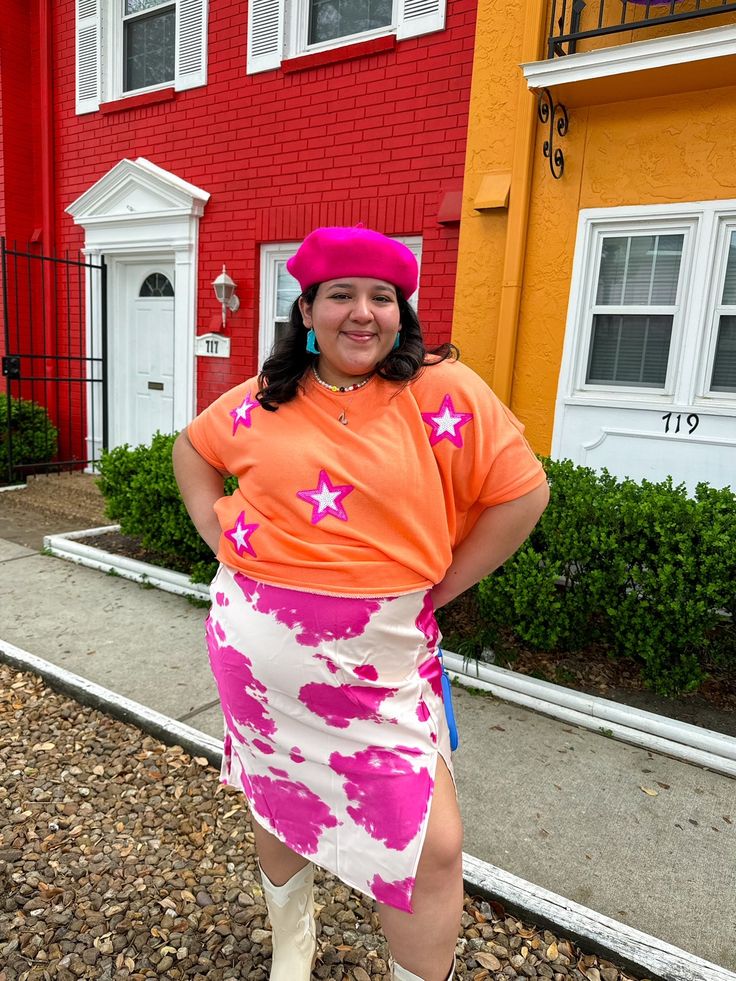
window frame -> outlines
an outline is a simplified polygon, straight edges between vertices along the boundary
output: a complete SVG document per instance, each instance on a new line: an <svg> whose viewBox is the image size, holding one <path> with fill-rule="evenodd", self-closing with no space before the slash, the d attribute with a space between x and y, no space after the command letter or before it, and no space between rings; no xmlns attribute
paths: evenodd
<svg viewBox="0 0 736 981"><path fill-rule="evenodd" d="M615 395L617 399L671 401L674 397L676 369L686 317L697 225L694 219L616 219L591 223L589 240L586 245L586 259L584 272L583 297L576 326L577 348L573 390L575 394L606 401ZM603 240L612 237L638 237L683 234L683 251L675 303L671 305L602 305L595 302L598 286ZM592 351L593 319L596 315L618 315L624 312L633 315L660 315L673 316L666 376L663 387L655 386L595 383L585 381Z"/></svg>
<svg viewBox="0 0 736 981"><path fill-rule="evenodd" d="M289 71L297 70L299 60L365 44L370 48L370 43L381 39L395 37L397 42L445 30L447 0L392 0L392 23L383 27L314 44L308 45L309 0L251 0L248 5L246 56L246 74L250 75L281 68L284 62L290 62Z"/></svg>
<svg viewBox="0 0 736 981"><path fill-rule="evenodd" d="M721 315L736 315L736 304L724 304L722 300L731 236L736 234L736 213L728 215L716 215L715 244L714 259L706 315L706 336L702 354L702 366L698 383L696 400L701 404L726 403L736 407L736 392L715 391L710 388L713 370Z"/></svg>
<svg viewBox="0 0 736 981"><path fill-rule="evenodd" d="M105 48L106 57L102 66L102 79L103 101L116 101L176 86L176 66L177 58L176 43L179 12L179 0L165 0L156 7L135 14L125 15L125 0L115 0L113 13L106 11L107 28L107 44ZM125 90L125 22L145 16L150 16L153 11L173 8L175 13L174 34L174 76L171 80L140 88Z"/></svg>
<svg viewBox="0 0 736 981"><path fill-rule="evenodd" d="M278 279L276 272L278 263L287 261L299 248L300 242L286 242L282 243L269 243L261 245L261 272L259 314L258 335L258 370L260 371L264 361L270 352L275 339L274 325L276 321L276 291Z"/></svg>
<svg viewBox="0 0 736 981"><path fill-rule="evenodd" d="M725 271L728 237L724 229L736 229L736 198L671 204L582 209L579 215L556 403L558 414L565 405L609 406L613 408L646 408L671 407L677 411L690 407L701 412L731 417L736 415L736 400L733 393L709 391L718 325L717 315ZM673 233L685 224L692 227L688 245L684 243L679 315L673 329L665 391L619 386L585 385L585 373L591 337L591 309L600 261L598 240L602 234Z"/></svg>
<svg viewBox="0 0 736 981"><path fill-rule="evenodd" d="M261 245L260 260L260 283L258 341L258 367L259 371L274 342L275 336L274 325L276 321L276 296L277 278L276 271L277 263L288 260L295 254L301 243L297 242L265 243ZM391 235L390 238L407 246L412 252L417 260L420 278L421 274L422 236L407 236ZM417 310L420 284L408 302Z"/></svg>
<svg viewBox="0 0 736 981"><path fill-rule="evenodd" d="M177 40L177 26L179 15L179 5L178 0L164 0L155 6L133 14L125 14L125 0L117 0L117 11L113 16L113 22L111 26L115 55L111 64L115 64L113 83L113 99L130 97L174 86L176 82ZM164 10L174 9L174 71L172 79L153 85L129 90L125 90L125 68L126 44L125 23L149 17Z"/></svg>
<svg viewBox="0 0 736 981"><path fill-rule="evenodd" d="M285 49L285 57L287 58L327 51L367 41L395 33L398 26L398 0L392 0L392 14L390 24L355 34L347 35L314 44L309 44L309 25L312 0L291 0L287 14L288 28Z"/></svg>

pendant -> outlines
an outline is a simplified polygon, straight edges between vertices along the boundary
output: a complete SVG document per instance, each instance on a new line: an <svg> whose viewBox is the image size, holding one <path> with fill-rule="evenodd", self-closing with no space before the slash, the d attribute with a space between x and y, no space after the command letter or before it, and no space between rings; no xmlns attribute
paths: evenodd
<svg viewBox="0 0 736 981"><path fill-rule="evenodd" d="M339 414L338 420L341 424L347 426L348 424L348 420L344 410L343 410L340 415Z"/></svg>

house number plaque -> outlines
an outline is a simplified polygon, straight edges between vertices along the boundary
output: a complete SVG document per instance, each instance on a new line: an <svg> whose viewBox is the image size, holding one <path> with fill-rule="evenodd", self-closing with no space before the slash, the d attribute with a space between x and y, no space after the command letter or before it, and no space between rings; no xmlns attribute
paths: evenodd
<svg viewBox="0 0 736 981"><path fill-rule="evenodd" d="M669 412L661 417L665 424L664 431L666 433L672 432L678 435L681 431L681 425L683 422L683 413L676 413ZM695 413L689 413L684 420L685 425L682 429L687 428L689 435L693 433L700 423L699 415Z"/></svg>
<svg viewBox="0 0 736 981"><path fill-rule="evenodd" d="M195 351L198 356L222 358L230 358L230 338L214 333L201 335L196 337L196 344Z"/></svg>

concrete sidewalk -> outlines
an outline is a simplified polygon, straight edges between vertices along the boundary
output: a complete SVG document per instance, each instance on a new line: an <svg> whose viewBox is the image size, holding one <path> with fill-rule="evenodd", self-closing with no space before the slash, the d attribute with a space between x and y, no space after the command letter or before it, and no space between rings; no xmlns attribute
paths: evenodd
<svg viewBox="0 0 736 981"><path fill-rule="evenodd" d="M542 887L731 970L736 970L736 781L480 695L456 689L455 698L461 741L454 763L466 828L465 851ZM204 610L191 605L187 600L57 559L0 539L0 651L3 640L217 738L222 736L221 713L204 646Z"/></svg>

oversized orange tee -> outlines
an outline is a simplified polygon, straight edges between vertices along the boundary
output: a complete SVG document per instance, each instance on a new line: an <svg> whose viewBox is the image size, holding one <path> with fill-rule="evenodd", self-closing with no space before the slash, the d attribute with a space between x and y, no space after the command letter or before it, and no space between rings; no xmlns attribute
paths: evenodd
<svg viewBox="0 0 736 981"><path fill-rule="evenodd" d="M297 398L269 412L254 399L259 387L255 377L225 393L191 422L187 432L194 447L214 468L238 476L237 492L219 499L215 507L222 529L218 559L257 580L300 590L360 597L399 595L440 583L451 561L452 553L485 508L516 499L545 482L544 470L524 438L522 425L473 371L457 361L446 361L427 367L405 388L375 377L356 392L330 393L309 374Z"/></svg>

